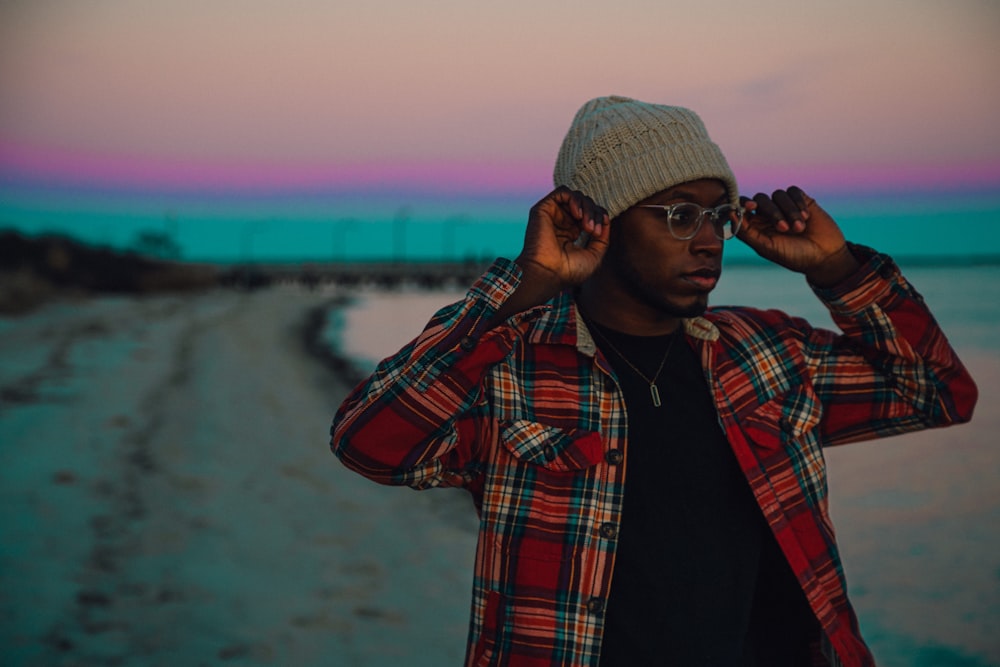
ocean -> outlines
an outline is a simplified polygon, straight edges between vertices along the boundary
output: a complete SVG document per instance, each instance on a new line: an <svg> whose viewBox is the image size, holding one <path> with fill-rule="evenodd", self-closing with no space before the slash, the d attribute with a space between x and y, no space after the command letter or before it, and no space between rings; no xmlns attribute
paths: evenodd
<svg viewBox="0 0 1000 667"><path fill-rule="evenodd" d="M443 194L412 192L353 193L307 192L275 194L249 192L128 192L18 185L0 180L0 229L15 229L32 235L47 232L68 234L90 243L120 249L136 248L140 234L151 231L169 238L177 245L181 259L200 262L279 262L480 260L518 254L529 207L545 192L526 194ZM1000 262L1000 190L960 192L814 193L818 201L836 218L850 240L880 248L898 258L924 262ZM756 255L740 243L726 249L732 261L753 262Z"/></svg>
<svg viewBox="0 0 1000 667"><path fill-rule="evenodd" d="M996 447L1000 420L992 408L1000 399L1000 266L926 265L919 261L901 261L904 273L926 299L951 341L975 376L981 392L978 413L970 424L833 449L827 452L831 507L851 591L863 633L882 667L981 667L1000 664L1000 498L1000 450ZM462 291L395 290L359 292L353 304L329 320L327 340L367 370L406 343L438 308L462 297ZM775 267L738 264L727 266L712 300L714 304L739 304L782 309L823 326L831 326L830 317L800 277ZM467 599L456 593L456 615L464 612Z"/></svg>
<svg viewBox="0 0 1000 667"><path fill-rule="evenodd" d="M903 262L900 267L931 307L957 350L1000 357L1000 265L971 266L951 265L932 266ZM462 298L465 289L434 290L430 291L412 287L391 291L372 289L358 291L349 310L330 317L326 337L330 344L336 346L365 370L373 370L377 361L397 350L410 340L437 309ZM730 263L724 269L722 279L710 298L713 305L749 305L762 308L774 308L809 319L813 323L831 327L832 319L801 277L770 265L743 265Z"/></svg>

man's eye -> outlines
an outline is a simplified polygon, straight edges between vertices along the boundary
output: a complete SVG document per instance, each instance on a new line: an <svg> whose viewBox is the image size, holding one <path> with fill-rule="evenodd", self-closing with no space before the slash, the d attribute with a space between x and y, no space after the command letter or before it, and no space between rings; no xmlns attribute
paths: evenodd
<svg viewBox="0 0 1000 667"><path fill-rule="evenodd" d="M686 226L696 224L698 217L698 212L686 207L674 210L671 216L671 222L676 226Z"/></svg>

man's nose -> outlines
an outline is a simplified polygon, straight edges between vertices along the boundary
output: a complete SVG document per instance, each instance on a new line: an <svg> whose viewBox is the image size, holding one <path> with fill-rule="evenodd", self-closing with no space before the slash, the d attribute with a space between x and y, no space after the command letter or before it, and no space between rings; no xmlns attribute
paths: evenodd
<svg viewBox="0 0 1000 667"><path fill-rule="evenodd" d="M715 223L709 214L703 212L700 226L696 234L690 241L691 252L700 253L720 254L722 251L724 241L717 236L716 232Z"/></svg>

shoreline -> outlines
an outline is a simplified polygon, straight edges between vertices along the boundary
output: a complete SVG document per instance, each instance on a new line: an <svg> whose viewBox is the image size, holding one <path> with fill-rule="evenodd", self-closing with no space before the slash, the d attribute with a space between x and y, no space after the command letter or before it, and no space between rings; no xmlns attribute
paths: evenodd
<svg viewBox="0 0 1000 667"><path fill-rule="evenodd" d="M367 375L362 372L352 358L339 350L343 345L326 341L323 334L326 330L333 310L349 308L356 298L345 294L339 294L320 304L307 309L299 330L304 352L324 366L337 381L346 387L345 393L367 378Z"/></svg>

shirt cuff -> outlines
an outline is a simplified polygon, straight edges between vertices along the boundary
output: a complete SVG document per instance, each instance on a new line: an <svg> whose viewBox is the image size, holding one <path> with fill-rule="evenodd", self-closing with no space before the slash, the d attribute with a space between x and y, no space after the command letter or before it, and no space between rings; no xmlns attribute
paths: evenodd
<svg viewBox="0 0 1000 667"><path fill-rule="evenodd" d="M825 302L832 313L847 315L858 313L889 294L895 286L905 284L898 267L890 257L865 246L849 243L848 247L861 264L857 271L837 285L826 287L810 286L818 297Z"/></svg>
<svg viewBox="0 0 1000 667"><path fill-rule="evenodd" d="M499 257L473 285L468 292L468 298L485 304L487 313L495 313L510 297L521 283L522 271L515 261Z"/></svg>

